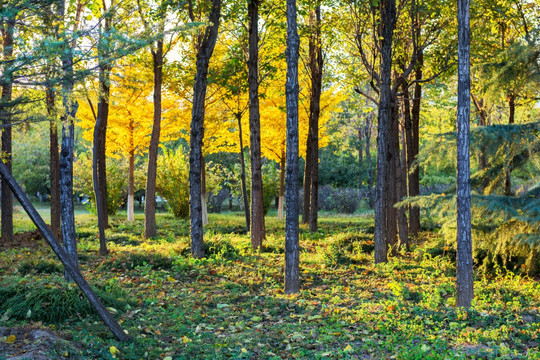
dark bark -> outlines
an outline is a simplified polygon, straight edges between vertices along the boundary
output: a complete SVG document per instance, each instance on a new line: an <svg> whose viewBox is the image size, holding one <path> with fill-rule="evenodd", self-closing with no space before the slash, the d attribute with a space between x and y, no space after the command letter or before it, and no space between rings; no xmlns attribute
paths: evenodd
<svg viewBox="0 0 540 360"><path fill-rule="evenodd" d="M242 125L241 121L242 115L241 113L237 113L236 117L238 122L239 132L239 154L241 167L241 171L240 176L241 174L242 193L246 223L246 231L249 232L250 230L250 214L249 201L247 191L245 168L244 150L242 129Z"/></svg>
<svg viewBox="0 0 540 360"><path fill-rule="evenodd" d="M397 175L399 164L399 132L398 128L399 118L398 119L399 113L397 103L397 99L393 93L392 106L392 114L391 121L389 125L390 129L389 136L388 152L389 156L388 167L388 180L385 184L388 198L387 221L387 243L392 255L397 255L398 237L398 211L394 206L398 201L398 193L399 187Z"/></svg>
<svg viewBox="0 0 540 360"><path fill-rule="evenodd" d="M11 118L12 104L10 104L12 99L13 81L13 73L10 60L13 54L13 45L14 47L13 35L15 27L15 17L4 20L1 28L3 41L3 57L5 61L3 66L0 114L2 122L1 147L4 161L8 170L11 172L12 168L12 135ZM6 243L13 241L13 199L11 191L3 179L1 185L1 242Z"/></svg>
<svg viewBox="0 0 540 360"><path fill-rule="evenodd" d="M49 122L50 132L49 130L50 140L50 171L49 175L50 181L50 204L51 230L57 239L61 240L61 220L60 193L59 170L59 155L58 132L58 124L55 115L55 91L49 83L46 89L46 101L47 111L50 118Z"/></svg>
<svg viewBox="0 0 540 360"><path fill-rule="evenodd" d="M286 179L286 201L287 205L285 235L285 294L297 293L300 289L299 268L299 216L298 181L299 166L298 162L299 156L298 113L298 98L299 94L298 73L299 41L300 42L297 29L297 23L296 0L287 0L287 48L286 52L287 66L286 96L287 114L287 148Z"/></svg>
<svg viewBox="0 0 540 360"><path fill-rule="evenodd" d="M264 230L264 213L261 152L260 129L259 96L258 92L259 88L258 40L258 29L259 9L260 0L248 0L249 32L249 43L248 50L249 54L248 65L249 106L251 165L251 218L252 222L251 227L251 242L253 249L257 249L261 247L265 237Z"/></svg>
<svg viewBox="0 0 540 360"><path fill-rule="evenodd" d="M509 118L508 123L510 124L514 124L515 122L515 110L516 106L515 101L517 97L516 95L511 93L507 96L509 108ZM508 196L512 196L511 183L511 171L509 167L505 167L505 176L504 195Z"/></svg>
<svg viewBox="0 0 540 360"><path fill-rule="evenodd" d="M314 12L311 16L311 24L312 30L309 41L309 62L311 82L311 93L309 123L309 131L312 135L311 140L312 141L311 148L312 153L311 156L312 162L311 167L311 179L310 216L309 220L311 233L318 232L318 181L319 143L319 130L320 102L322 89L323 61L321 31L321 8L318 2Z"/></svg>
<svg viewBox="0 0 540 360"><path fill-rule="evenodd" d="M410 141L407 141L407 162L408 188L409 196L416 196L420 195L420 186L419 167L415 164L419 151L419 133L420 113L422 94L422 86L420 82L423 76L423 51L420 51L418 56L417 65L415 73L415 78L417 81L414 88L414 95L411 112L410 135ZM413 206L409 207L409 231L415 238L420 230L420 208Z"/></svg>
<svg viewBox="0 0 540 360"><path fill-rule="evenodd" d="M278 203L277 208L278 206L278 220L283 220L284 204L285 181L286 156L287 155L283 154L281 155L280 166L280 181L279 186Z"/></svg>
<svg viewBox="0 0 540 360"><path fill-rule="evenodd" d="M378 149L377 164L377 170L375 194L375 233L374 237L375 247L375 263L387 262L387 253L389 242L389 233L395 232L395 226L393 230L388 223L391 212L391 189L394 184L390 187L391 174L395 169L392 149L392 110L394 106L394 102L391 85L392 65L392 44L393 32L396 20L396 11L395 0L382 0L381 5L382 35L381 50L381 66L380 77L381 81L379 105L378 124L378 134L377 145Z"/></svg>
<svg viewBox="0 0 540 360"><path fill-rule="evenodd" d="M359 169L361 172L362 166L362 164L364 160L363 157L364 150L363 143L363 137L364 135L363 130L364 129L360 128L358 130L358 137L359 145L358 149L359 161ZM359 187L361 188L362 187L362 183L361 178L362 180L362 175L360 175Z"/></svg>
<svg viewBox="0 0 540 360"><path fill-rule="evenodd" d="M469 308L474 295L473 286L473 270L471 224L470 164L470 53L469 0L458 0L458 97L457 120L457 259L456 306Z"/></svg>
<svg viewBox="0 0 540 360"><path fill-rule="evenodd" d="M153 122L151 138L148 153L148 164L147 179L145 197L145 222L144 233L145 239L157 236L156 221L156 189L157 161L160 138L162 112L161 97L162 99L163 65L163 40L158 40L155 47L152 51L154 82L154 91L153 95L154 105Z"/></svg>
<svg viewBox="0 0 540 360"><path fill-rule="evenodd" d="M407 196L407 165L405 132L402 125L400 126L399 133L401 141L401 150L399 159L397 161L397 167L396 171L397 179L396 183L398 184L397 189L398 195L396 200L400 201ZM409 225L405 208L401 207L397 209L399 238L399 247L408 247L409 238Z"/></svg>
<svg viewBox="0 0 540 360"><path fill-rule="evenodd" d="M313 143L312 137L313 137L311 126L308 131L305 160L304 171L303 196L302 203L303 203L302 210L302 224L307 224L309 221L311 197L312 173L313 155L313 151L312 147Z"/></svg>
<svg viewBox="0 0 540 360"><path fill-rule="evenodd" d="M205 100L207 85L208 68L210 59L214 49L217 38L220 19L221 4L221 0L213 0L211 9L208 20L211 25L206 27L203 34L199 35L197 42L197 59L196 66L197 70L194 84L192 116L190 135L190 170L189 174L190 194L191 247L192 256L196 258L200 258L204 257L203 227L202 217L201 194L201 172L203 129Z"/></svg>
<svg viewBox="0 0 540 360"><path fill-rule="evenodd" d="M206 176L205 157L201 155L201 200L202 216L203 226L208 224L207 200L206 180ZM204 138L204 129L203 131L203 140Z"/></svg>
<svg viewBox="0 0 540 360"><path fill-rule="evenodd" d="M369 114L366 118L366 125L364 129L365 143L365 151L368 174L367 187L368 185L368 204L371 209L373 209L375 204L374 194L373 189L373 170L371 156L371 130L373 119L373 115Z"/></svg>
<svg viewBox="0 0 540 360"><path fill-rule="evenodd" d="M65 251L24 193L11 174L8 168L0 161L0 174L7 185L11 190L47 242L63 264L69 277L73 279L94 308L105 324L111 331L119 341L132 340L122 329L90 287L79 271L77 264L73 262L73 258Z"/></svg>

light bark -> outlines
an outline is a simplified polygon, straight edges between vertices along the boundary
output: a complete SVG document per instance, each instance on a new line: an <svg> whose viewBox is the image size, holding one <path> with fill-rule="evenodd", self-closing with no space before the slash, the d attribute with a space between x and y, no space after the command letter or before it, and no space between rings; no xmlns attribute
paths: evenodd
<svg viewBox="0 0 540 360"><path fill-rule="evenodd" d="M242 125L241 121L242 119L242 115L240 112L236 114L238 124L239 132L239 155L240 159L241 171L240 175L241 175L242 196L244 205L244 209L246 224L246 231L249 232L250 230L250 214L249 201L247 192L246 177L245 165L244 150L243 140Z"/></svg>
<svg viewBox="0 0 540 360"><path fill-rule="evenodd" d="M278 204L278 220L283 220L284 216L284 203L285 181L285 173L286 159L286 155L282 153L280 163L280 181L279 185Z"/></svg>
<svg viewBox="0 0 540 360"><path fill-rule="evenodd" d="M458 0L458 95L457 118L457 235L456 306L469 308L474 295L473 284L473 270L471 224L470 152L470 40L469 13L470 5L469 0Z"/></svg>

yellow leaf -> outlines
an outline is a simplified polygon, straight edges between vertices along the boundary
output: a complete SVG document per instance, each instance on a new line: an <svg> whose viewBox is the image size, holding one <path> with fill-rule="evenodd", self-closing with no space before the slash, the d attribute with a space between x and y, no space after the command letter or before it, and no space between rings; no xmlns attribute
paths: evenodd
<svg viewBox="0 0 540 360"><path fill-rule="evenodd" d="M109 350L113 358L116 358L116 355L120 353L120 351L113 345L112 347L111 345Z"/></svg>
<svg viewBox="0 0 540 360"><path fill-rule="evenodd" d="M247 353L248 351L244 348L242 348L241 351L243 353Z"/></svg>
<svg viewBox="0 0 540 360"><path fill-rule="evenodd" d="M350 345L350 344L346 346L343 351L345 352L349 352L353 351L353 349Z"/></svg>
<svg viewBox="0 0 540 360"><path fill-rule="evenodd" d="M169 282L174 282L177 280L173 278L174 277L168 276L167 279Z"/></svg>
<svg viewBox="0 0 540 360"><path fill-rule="evenodd" d="M182 339L183 343L186 344L192 341L192 340L187 337L188 336L183 336Z"/></svg>
<svg viewBox="0 0 540 360"><path fill-rule="evenodd" d="M16 337L15 335L11 335L10 336L9 335L5 341L7 344L12 344L16 341Z"/></svg>

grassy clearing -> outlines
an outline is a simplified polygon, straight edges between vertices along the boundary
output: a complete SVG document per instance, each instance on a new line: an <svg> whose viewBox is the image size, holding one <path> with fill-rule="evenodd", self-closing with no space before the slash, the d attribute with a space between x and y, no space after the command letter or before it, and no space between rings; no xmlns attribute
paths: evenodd
<svg viewBox="0 0 540 360"><path fill-rule="evenodd" d="M83 346L66 350L71 358L112 359L111 345L121 351L114 356L121 359L331 359L397 358L402 359L522 358L540 359L539 343L540 323L540 284L532 279L498 272L489 277L479 276L476 280L476 295L472 310L464 311L454 308L454 265L440 238L435 233L424 233L410 252L401 254L387 264L373 265L373 218L368 216L343 217L323 216L320 220L320 233L312 234L303 226L300 233L302 291L293 297L282 294L283 278L284 224L271 217L267 218L267 240L262 251L254 252L242 226L242 214L211 215L205 234L207 259L195 260L190 257L188 223L164 214L159 217L160 230L156 239L142 239L142 215L137 215L134 224L115 217L107 234L111 253L107 258L99 258L94 217L87 214L77 216L81 265L84 276L104 295L120 298L117 302L108 304L123 326L136 340L130 344L118 344L95 315L91 315L67 303L54 311L71 313L69 320L62 322L47 318L15 316L13 310L0 310L3 326L46 326L68 335ZM20 248L0 253L0 287L12 286L22 294L31 283L34 290L66 287L50 250L44 247L34 253ZM17 303L21 314L32 306L39 308L39 303L22 300ZM49 305L49 315L53 310L51 301L41 294L41 307Z"/></svg>

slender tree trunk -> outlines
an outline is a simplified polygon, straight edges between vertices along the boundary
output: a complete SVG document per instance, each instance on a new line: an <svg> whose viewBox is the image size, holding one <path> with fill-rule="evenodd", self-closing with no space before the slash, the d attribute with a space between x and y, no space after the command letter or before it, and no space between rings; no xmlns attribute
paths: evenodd
<svg viewBox="0 0 540 360"><path fill-rule="evenodd" d="M203 226L208 224L207 198L206 181L205 156L201 156L201 198L202 218ZM204 139L204 134L203 137Z"/></svg>
<svg viewBox="0 0 540 360"><path fill-rule="evenodd" d="M153 123L150 143L149 147L147 179L145 198L145 223L144 234L145 238L155 237L157 235L156 222L156 190L157 160L160 137L162 110L161 101L162 95L163 67L163 40L157 40L155 49L152 50L154 81L154 91L153 95L154 103Z"/></svg>
<svg viewBox="0 0 540 360"><path fill-rule="evenodd" d="M258 92L259 85L258 44L258 23L259 15L258 8L261 0L248 0L249 30L249 53L248 66L249 100L250 135L251 147L251 173L252 177L251 184L252 189L251 193L252 211L251 239L252 247L255 249L261 248L265 236L264 231L264 213L262 171L260 133L259 97Z"/></svg>
<svg viewBox="0 0 540 360"><path fill-rule="evenodd" d="M515 110L516 104L515 106L516 95L512 94L508 94L509 114L509 119L508 123L510 124L514 124L515 122ZM504 195L508 196L512 196L511 183L511 171L509 166L506 166L504 172L505 170L505 178Z"/></svg>
<svg viewBox="0 0 540 360"><path fill-rule="evenodd" d="M302 202L303 203L302 210L302 224L307 224L309 221L311 198L312 172L313 155L313 151L312 147L313 143L312 137L313 137L311 125L308 131L304 171L303 195Z"/></svg>
<svg viewBox="0 0 540 360"><path fill-rule="evenodd" d="M359 188L362 188L362 179L363 177L361 173L362 167L362 165L364 161L363 157L364 149L363 143L364 137L363 129L361 128L362 127L358 128L358 138L359 146L358 150L359 160L359 169L360 175L359 184Z"/></svg>
<svg viewBox="0 0 540 360"><path fill-rule="evenodd" d="M286 180L286 198L287 204L285 238L285 294L297 293L300 289L299 268L299 218L298 179L299 166L298 162L299 156L298 113L298 98L299 94L298 71L299 45L300 41L297 30L297 19L296 0L287 0L287 47L286 54L287 62L286 93L287 115L287 145Z"/></svg>
<svg viewBox="0 0 540 360"><path fill-rule="evenodd" d="M243 138L242 129L242 125L241 121L242 117L241 113L237 113L237 118L239 130L239 145L240 149L239 154L241 165L241 174L242 193L246 223L246 231L249 232L250 230L250 214L249 201L247 192L246 177L245 165L244 152Z"/></svg>
<svg viewBox="0 0 540 360"><path fill-rule="evenodd" d="M10 60L13 55L13 45L14 47L13 35L15 27L15 18L9 18L2 24L3 52L4 64L2 78L2 86L0 114L3 126L1 137L2 143L1 148L7 169L11 172L12 168L12 135L11 120L12 104L9 103L12 101L13 77L13 73ZM7 243L13 241L13 196L11 191L5 180L2 178L1 187L1 243Z"/></svg>
<svg viewBox="0 0 540 360"><path fill-rule="evenodd" d="M373 118L372 114L368 114L366 118L366 125L364 130L365 132L365 148L366 160L368 172L368 178L367 182L368 190L368 204L371 209L373 209L375 204L374 194L373 189L373 171L371 155L371 129Z"/></svg>
<svg viewBox="0 0 540 360"><path fill-rule="evenodd" d="M422 86L420 82L417 82L414 89L414 95L411 114L411 127L410 152L408 149L407 156L408 189L410 196L416 196L420 195L420 186L419 167L414 165L419 152L419 133L420 113L422 94ZM409 209L409 231L415 238L420 230L420 208L412 205ZM424 62L423 59L423 50L418 54L417 65L415 75L415 79L418 81L422 80L423 75L422 71Z"/></svg>
<svg viewBox="0 0 540 360"><path fill-rule="evenodd" d="M402 125L400 126L401 144L401 155L399 161L398 159L397 176L400 179L396 182L399 184L398 193L398 201L400 201L407 196L407 165L405 136L405 132ZM398 217L399 243L399 247L408 247L408 236L409 238L408 228L409 226L405 208L397 208Z"/></svg>
<svg viewBox="0 0 540 360"><path fill-rule="evenodd" d="M58 132L58 125L55 113L55 91L49 83L46 89L46 101L47 111L50 118L49 125L50 129L49 133L50 137L50 171L49 175L50 183L50 205L51 227L52 232L57 239L61 240L62 230L61 232L60 195L59 170L59 155Z"/></svg>
<svg viewBox="0 0 540 360"><path fill-rule="evenodd" d="M281 156L280 165L280 182L279 186L278 205L278 220L283 220L284 216L284 203L285 181L285 174L286 158L286 154L282 154Z"/></svg>
<svg viewBox="0 0 540 360"><path fill-rule="evenodd" d="M377 160L377 170L375 194L375 233L374 237L375 247L375 263L387 262L387 254L389 242L389 234L396 231L394 226L393 230L388 222L391 213L391 200L390 193L393 186L390 186L392 167L395 169L392 149L392 110L394 106L391 86L392 64L392 44L393 32L396 20L396 11L395 0L382 0L381 8L382 28L381 57L382 57L381 70L381 83L379 104L378 125L378 134L377 145L378 149Z"/></svg>
<svg viewBox="0 0 540 360"><path fill-rule="evenodd" d="M190 193L191 248L192 256L196 258L202 258L205 254L204 250L203 229L201 197L201 173L202 151L203 130L205 99L207 87L207 79L209 62L214 49L217 38L220 19L221 0L213 0L209 18L210 26L207 26L203 34L199 36L197 46L198 50L196 67L197 69L194 86L192 116L190 135L190 169L189 173Z"/></svg>
<svg viewBox="0 0 540 360"><path fill-rule="evenodd" d="M470 60L470 38L469 15L470 4L468 0L458 0L458 99L457 122L457 259L456 306L469 308L474 295L473 284L473 270L471 224L470 165Z"/></svg>
<svg viewBox="0 0 540 360"><path fill-rule="evenodd" d="M134 166L135 168L134 161L135 155L132 149L129 154L129 177L127 209L127 221L134 221Z"/></svg>
<svg viewBox="0 0 540 360"><path fill-rule="evenodd" d="M390 154L388 164L389 181L386 183L388 196L387 225L387 243L393 256L397 253L398 239L398 211L394 206L398 200L398 194L399 186L398 182L399 152L399 141L398 118L399 114L396 97L393 94L392 116L390 125L389 140L389 148L388 153Z"/></svg>
<svg viewBox="0 0 540 360"><path fill-rule="evenodd" d="M514 124L515 122L515 110L516 106L515 102L516 98L516 95L512 94L510 94L508 95L509 115L509 119L508 123L510 124Z"/></svg>
<svg viewBox="0 0 540 360"><path fill-rule="evenodd" d="M484 104L484 98L478 99L472 93L471 96L472 102L474 105L477 113L479 117L479 121L478 126L486 126L489 124L489 120L487 114ZM479 144L478 162L478 166L479 170L485 170L488 166L487 162L486 149L486 144L485 140ZM482 193L486 185L481 184L481 189Z"/></svg>
<svg viewBox="0 0 540 360"><path fill-rule="evenodd" d="M318 231L318 181L319 143L319 132L320 102L322 89L323 61L321 31L321 9L320 4L318 1L314 12L311 16L311 21L312 33L309 40L309 56L311 79L310 119L309 124L312 136L312 143L311 148L312 152L311 177L310 218L310 232L314 233Z"/></svg>

